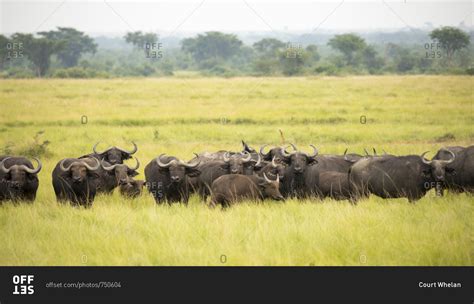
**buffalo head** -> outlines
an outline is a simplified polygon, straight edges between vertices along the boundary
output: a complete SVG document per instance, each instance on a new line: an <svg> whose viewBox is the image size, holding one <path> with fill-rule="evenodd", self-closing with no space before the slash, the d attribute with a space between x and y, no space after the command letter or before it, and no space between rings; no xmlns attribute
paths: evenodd
<svg viewBox="0 0 474 304"><path fill-rule="evenodd" d="M11 188L21 189L25 185L29 179L32 179L36 178L36 174L40 172L42 165L38 158L34 158L38 165L36 169L32 168L22 164L20 165L14 164L6 167L6 161L12 157L5 157L0 163L0 171L5 174L4 178L4 182L8 183Z"/></svg>
<svg viewBox="0 0 474 304"><path fill-rule="evenodd" d="M274 200L281 201L285 200L284 199L284 198L280 192L279 190L279 186L280 180L279 175L277 175L276 180L271 180L267 177L265 173L263 173L263 178L259 178L258 181L258 185L260 188L264 197L270 198Z"/></svg>
<svg viewBox="0 0 474 304"><path fill-rule="evenodd" d="M200 163L200 160L193 164L187 163L174 157L169 157L165 161L163 156L166 154L162 154L155 160L160 170L168 171L170 176L171 182L178 183L184 180L186 175L192 177L199 176L200 172L197 168Z"/></svg>
<svg viewBox="0 0 474 304"><path fill-rule="evenodd" d="M130 178L138 175L137 169L139 168L140 164L137 158L135 158L136 162L136 165L132 168L125 164L121 164L107 165L104 160L101 163L102 168L110 174L114 175L117 183L119 185L125 184L129 182Z"/></svg>
<svg viewBox="0 0 474 304"><path fill-rule="evenodd" d="M67 167L63 166L66 159L61 161L59 165L60 170L71 178L74 183L80 183L84 182L87 178L89 176L93 177L97 177L96 171L100 168L100 163L98 159L94 158L90 158L86 159L79 159L70 163ZM90 165L86 160L90 160L96 162L95 166Z"/></svg>
<svg viewBox="0 0 474 304"><path fill-rule="evenodd" d="M271 161L275 156L277 160L281 160L285 161L287 159L283 156L282 151L288 153L287 150L290 147L292 147L294 152L295 151L297 150L296 146L290 143L288 146L284 147L283 146L271 148L266 154L264 151L265 147L269 145L265 145L260 148L260 154L265 161Z"/></svg>
<svg viewBox="0 0 474 304"><path fill-rule="evenodd" d="M138 149L137 145L133 142L132 143L134 147L133 150L129 151L121 148L115 147L111 147L102 152L97 151L97 147L100 142L99 142L94 145L93 149L94 153L100 155L100 158L103 159L109 163L113 165L116 164L122 164L124 159L125 160L131 158L131 155L137 152L139 150Z"/></svg>
<svg viewBox="0 0 474 304"><path fill-rule="evenodd" d="M252 174L253 172L253 167L255 166L259 166L261 161L260 158L255 162L252 158L251 154L247 152L237 153L231 155L228 151L224 156L223 159L227 166L228 166L230 174L243 174L244 172L245 167L249 165L255 165L253 166L252 167ZM251 163L256 163L254 164Z"/></svg>
<svg viewBox="0 0 474 304"><path fill-rule="evenodd" d="M451 156L451 158L447 160L428 160L424 157L428 152L424 152L420 157L423 163L429 166L423 170L423 176L433 179L436 184L436 194L441 197L442 193L442 185L445 181L445 177L446 173L455 174L454 169L447 167L447 165L451 164L455 159L455 155L451 150L446 150Z"/></svg>
<svg viewBox="0 0 474 304"><path fill-rule="evenodd" d="M289 164L290 167L295 174L301 174L305 171L307 166L317 162L315 158L318 154L318 151L314 145L310 145L313 149L313 153L309 154L297 150L290 153L286 152L284 148L281 148L281 153L283 157L285 162Z"/></svg>

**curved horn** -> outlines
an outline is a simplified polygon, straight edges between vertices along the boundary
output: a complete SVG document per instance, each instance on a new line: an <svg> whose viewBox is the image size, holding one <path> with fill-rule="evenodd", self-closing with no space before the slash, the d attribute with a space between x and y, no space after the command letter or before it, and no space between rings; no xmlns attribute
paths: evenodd
<svg viewBox="0 0 474 304"><path fill-rule="evenodd" d="M257 153L257 161L254 166L257 167L259 167L261 164L261 158L260 154Z"/></svg>
<svg viewBox="0 0 474 304"><path fill-rule="evenodd" d="M247 155L245 158L242 158L242 161L245 163L250 161L251 159L251 154L249 152L245 151L245 152L241 154L244 155L244 154Z"/></svg>
<svg viewBox="0 0 474 304"><path fill-rule="evenodd" d="M64 167L64 163L66 160L67 159L63 159L60 163L59 166L60 170L64 172L69 171L69 170L74 163L75 163L77 162L73 162L67 167L68 168Z"/></svg>
<svg viewBox="0 0 474 304"><path fill-rule="evenodd" d="M263 175L263 176L265 180L267 183L271 183L272 181L269 179L268 178L264 172Z"/></svg>
<svg viewBox="0 0 474 304"><path fill-rule="evenodd" d="M97 154L102 154L109 150L110 148L107 149L101 152L97 151L97 147L101 141L97 142L93 147L93 152Z"/></svg>
<svg viewBox="0 0 474 304"><path fill-rule="evenodd" d="M268 156L270 152L266 153L264 153L264 149L267 145L268 147L268 144L264 144L266 145L261 146L259 151L260 153L264 158Z"/></svg>
<svg viewBox="0 0 474 304"><path fill-rule="evenodd" d="M450 160L441 160L442 163L446 165L452 163L455 159L455 154L453 152L448 149L442 149L450 153L452 157L451 158Z"/></svg>
<svg viewBox="0 0 474 304"><path fill-rule="evenodd" d="M121 148L117 148L118 150L122 150L121 151L131 155L137 152L138 150L138 148L135 142L131 141L132 145L133 143L134 149L131 151L129 151Z"/></svg>
<svg viewBox="0 0 474 304"><path fill-rule="evenodd" d="M4 164L6 160L11 158L12 157L7 157L1 161L0 164L0 170L5 173L9 173L11 169L6 169L4 165Z"/></svg>
<svg viewBox="0 0 474 304"><path fill-rule="evenodd" d="M181 164L187 168L195 168L200 165L201 160L199 160L194 164L186 163L181 161Z"/></svg>
<svg viewBox="0 0 474 304"><path fill-rule="evenodd" d="M94 167L91 166L84 160L80 162L89 170L92 171L98 170L101 165L98 159L96 158L91 158L94 159L97 163L98 164Z"/></svg>
<svg viewBox="0 0 474 304"><path fill-rule="evenodd" d="M284 147L281 147L280 150L281 150L281 154L285 157L289 157L294 153L296 152L288 153L286 152Z"/></svg>
<svg viewBox="0 0 474 304"><path fill-rule="evenodd" d="M353 159L349 159L347 155L344 155L344 160L352 163L354 163L358 160Z"/></svg>
<svg viewBox="0 0 474 304"><path fill-rule="evenodd" d="M432 161L426 160L424 156L430 151L427 151L423 153L422 152L421 156L420 156L423 163L430 165Z"/></svg>
<svg viewBox="0 0 474 304"><path fill-rule="evenodd" d="M113 170L119 165L121 164L116 164L109 166L108 166L104 164L106 162L103 160L102 159L101 164L102 168L107 171L109 171Z"/></svg>
<svg viewBox="0 0 474 304"><path fill-rule="evenodd" d="M313 158L317 156L318 155L318 151L316 147L315 146L311 144L310 147L314 148L313 149L313 153L312 155L308 155L309 158Z"/></svg>
<svg viewBox="0 0 474 304"><path fill-rule="evenodd" d="M22 166L25 171L31 174L37 174L42 168L42 164L38 158L33 158L38 164L37 168L35 169L27 168L29 167L22 165L24 166Z"/></svg>
<svg viewBox="0 0 474 304"><path fill-rule="evenodd" d="M132 168L127 166L130 170L136 170L140 167L140 163L138 159L135 157L134 157L136 161L136 166Z"/></svg>
<svg viewBox="0 0 474 304"><path fill-rule="evenodd" d="M297 151L298 150L296 146L294 144L290 143L288 144L294 149L292 150Z"/></svg>
<svg viewBox="0 0 474 304"><path fill-rule="evenodd" d="M172 160L167 163L165 163L161 162L161 157L166 154L164 153L162 154L156 158L156 161L159 167L163 168L167 168L174 162L176 162L176 160Z"/></svg>
<svg viewBox="0 0 474 304"><path fill-rule="evenodd" d="M223 159L225 163L226 161L226 163L230 161L230 154L231 153L227 152L223 155Z"/></svg>
<svg viewBox="0 0 474 304"><path fill-rule="evenodd" d="M275 161L276 157L274 156L272 159L272 163L271 161L272 167L276 168L277 166L276 162Z"/></svg>

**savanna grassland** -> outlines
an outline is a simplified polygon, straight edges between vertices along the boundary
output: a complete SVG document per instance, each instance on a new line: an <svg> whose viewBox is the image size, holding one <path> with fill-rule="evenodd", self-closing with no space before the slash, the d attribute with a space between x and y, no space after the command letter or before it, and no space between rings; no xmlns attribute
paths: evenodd
<svg viewBox="0 0 474 304"><path fill-rule="evenodd" d="M437 199L432 191L415 204L409 204L406 199L384 200L373 196L354 207L345 201L290 200L283 204L268 201L262 204L245 203L225 211L209 209L194 195L189 205L157 206L147 193L135 200L122 199L118 194L97 197L91 210L56 204L51 182L51 170L60 159L90 153L94 144L100 140L104 142L98 149L105 149L108 144L131 148L130 141L135 141L140 148L136 155L142 163L141 171L151 159L163 152L190 160L195 152L224 149L239 150L241 138L256 148L264 144L294 143L301 149L310 151L308 144L315 144L322 153L343 153L346 148L351 152L362 153L364 148L398 154L420 154L429 149L429 158L441 147L449 145L471 145L474 141L473 77L461 76L361 76L334 78L186 78L87 80L0 80L0 154L39 154L44 166L39 175L40 185L35 203L14 205L5 202L0 208L0 265L352 265L473 265L474 239L473 228L474 198L466 195L447 195ZM39 131L43 131L34 144L33 138Z"/></svg>

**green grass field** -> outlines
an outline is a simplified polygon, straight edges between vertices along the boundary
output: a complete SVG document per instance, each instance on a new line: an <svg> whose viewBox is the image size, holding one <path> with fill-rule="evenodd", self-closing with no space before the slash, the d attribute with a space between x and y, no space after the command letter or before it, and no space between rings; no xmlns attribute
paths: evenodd
<svg viewBox="0 0 474 304"><path fill-rule="evenodd" d="M131 139L139 145L140 173L151 159L163 152L189 160L197 152L224 149L239 150L241 138L255 147L265 144L280 144L282 140L278 131L282 130L286 140L309 152L308 144L315 144L323 153L363 152L363 147L396 154L419 154L430 149L429 157L445 145L471 145L474 141L473 77L459 76L371 76L335 78L195 78L83 80L0 80L0 149L0 153L34 153L33 136L39 131L44 131L39 140L51 141L41 159L44 163L37 198L33 205L4 203L0 208L0 265L352 265L473 265L474 239L474 198L466 195L448 195L438 199L432 191L415 204L409 204L406 199L388 200L372 197L354 206L345 201L288 201L282 205L270 201L257 205L245 203L225 211L208 209L194 195L189 206L157 206L147 193L137 200L122 199L118 194L97 197L91 210L57 204L51 184L51 170L60 159L88 154L97 141L129 148Z"/></svg>

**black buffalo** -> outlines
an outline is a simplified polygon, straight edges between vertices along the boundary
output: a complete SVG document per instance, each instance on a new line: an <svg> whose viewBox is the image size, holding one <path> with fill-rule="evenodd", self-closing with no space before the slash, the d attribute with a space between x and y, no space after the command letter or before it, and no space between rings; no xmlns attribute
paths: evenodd
<svg viewBox="0 0 474 304"><path fill-rule="evenodd" d="M205 200L210 193L210 188L214 180L223 175L230 174L235 174L252 175L255 169L261 166L261 159L259 155L255 161L248 152L232 154L227 152L222 157L222 159L218 159L211 161L203 162L199 165L198 169L201 173L198 177L191 179L191 184L194 190L198 192L201 198Z"/></svg>
<svg viewBox="0 0 474 304"><path fill-rule="evenodd" d="M214 207L219 203L223 208L228 207L234 203L244 200L259 201L268 198L279 201L285 200L284 199L279 190L279 178L273 181L267 178L264 173L262 178L256 175L246 176L248 175L234 174L230 174L219 177L212 183L212 192L211 196L210 207Z"/></svg>
<svg viewBox="0 0 474 304"><path fill-rule="evenodd" d="M264 149L269 145L265 145L261 147L260 146L260 151L259 151L261 156L264 161L272 161L275 157L278 161L279 160L285 161L290 160L282 154L287 153L291 153L286 150L287 149L292 146L293 150L294 151L298 151L297 150L296 146L290 143L288 146L279 146L271 148L268 152L265 153Z"/></svg>
<svg viewBox="0 0 474 304"><path fill-rule="evenodd" d="M349 177L348 173L344 173L335 171L324 171L319 173L317 194L320 197L327 197L338 200L343 200L351 198L351 191L349 183Z"/></svg>
<svg viewBox="0 0 474 304"><path fill-rule="evenodd" d="M348 198L346 188L347 188L348 176L349 170L354 163L363 158L363 156L353 153L347 154L347 148L343 155L333 155L329 154L325 155L318 155L314 158L315 162L306 169L304 179L306 192L307 191L308 195L324 198L328 196L337 199L341 199ZM340 192L336 192L335 188L340 190Z"/></svg>
<svg viewBox="0 0 474 304"><path fill-rule="evenodd" d="M281 160L274 157L270 162L266 161L262 161L260 166L259 169L254 170L256 171L254 172L262 178L264 173L268 178L272 180L276 180L278 175L280 180L284 180L284 176L286 168L286 164L282 161Z"/></svg>
<svg viewBox="0 0 474 304"><path fill-rule="evenodd" d="M129 151L118 147L111 147L101 152L97 151L97 147L100 141L93 146L93 153L85 155L79 158L85 158L92 157L96 158L101 161L104 160L110 164L114 165L117 164L123 164L123 161L131 158L133 154L135 154L138 150L137 146L133 141L132 143L134 147L133 150Z"/></svg>
<svg viewBox="0 0 474 304"><path fill-rule="evenodd" d="M450 160L444 161L435 160L429 161L424 158L425 152L420 156L416 155L400 156L379 156L363 158L353 165L350 170L349 177L352 199L354 202L363 197L367 197L371 193L384 198L395 198L406 197L410 202L414 202L424 196L431 188L435 188L438 196L445 178L445 169L447 165L454 161L455 157L453 153Z"/></svg>
<svg viewBox="0 0 474 304"><path fill-rule="evenodd" d="M464 147L457 146L453 147L441 148L433 158L433 160L448 161L452 158L451 152L455 155L455 159L446 166L446 174L444 183L444 187L456 193L465 192L474 194L474 146Z"/></svg>
<svg viewBox="0 0 474 304"><path fill-rule="evenodd" d="M39 185L39 181L37 175L40 171L42 167L41 162L36 158L34 158L38 164L37 168L35 169L32 164L27 158L11 156L0 156L0 202L6 200L14 200L12 201L24 200L32 203L35 199L37 190Z"/></svg>
<svg viewBox="0 0 474 304"><path fill-rule="evenodd" d="M52 173L52 182L56 197L59 202L70 202L74 205L79 205L89 207L92 205L97 191L97 187L99 180L100 161L96 158L91 157L89 158L80 158L82 159L71 158L63 159L57 164Z"/></svg>
<svg viewBox="0 0 474 304"><path fill-rule="evenodd" d="M197 167L199 166L199 160L195 163L187 163L175 157L169 156L165 156L162 153L160 156L150 162L145 168L146 185L149 191L153 196L157 204L161 204L165 201L170 204L173 202L182 202L186 204L188 203L190 191L190 183L188 179L190 177L196 177L201 173Z"/></svg>
<svg viewBox="0 0 474 304"><path fill-rule="evenodd" d="M129 179L127 183L122 184L119 186L120 194L125 197L128 198L135 198L141 195L143 191L143 189L145 182L144 180L139 180Z"/></svg>
<svg viewBox="0 0 474 304"><path fill-rule="evenodd" d="M102 193L111 194L117 186L123 185L128 183L131 179L139 174L136 170L139 168L140 164L137 158L135 158L137 164L132 168L125 164L110 164L104 160L101 161L101 167L98 171L99 178L97 188L97 193Z"/></svg>
<svg viewBox="0 0 474 304"><path fill-rule="evenodd" d="M308 154L297 150L290 153L287 152L281 147L281 156L283 157L283 161L288 164L285 171L285 178L281 186L281 191L284 196L287 197L293 196L299 198L304 198L311 195L311 189L308 189L306 185L305 178L306 172L309 167L317 162L316 157L318 155L318 151L314 145L310 145L313 149L313 154Z"/></svg>

